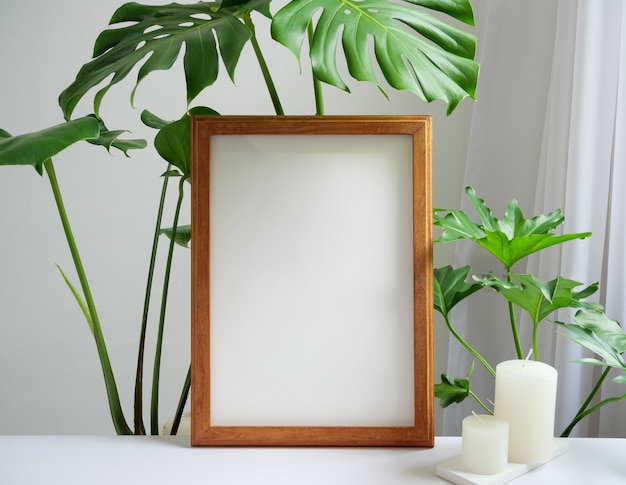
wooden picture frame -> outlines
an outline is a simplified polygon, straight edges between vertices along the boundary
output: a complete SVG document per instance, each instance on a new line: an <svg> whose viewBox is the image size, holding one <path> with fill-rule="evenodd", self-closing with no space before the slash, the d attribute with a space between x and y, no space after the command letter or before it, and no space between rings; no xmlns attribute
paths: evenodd
<svg viewBox="0 0 626 485"><path fill-rule="evenodd" d="M431 118L427 116L192 116L192 401L191 444L195 446L399 446L430 447L434 445L432 206L431 197Z"/></svg>

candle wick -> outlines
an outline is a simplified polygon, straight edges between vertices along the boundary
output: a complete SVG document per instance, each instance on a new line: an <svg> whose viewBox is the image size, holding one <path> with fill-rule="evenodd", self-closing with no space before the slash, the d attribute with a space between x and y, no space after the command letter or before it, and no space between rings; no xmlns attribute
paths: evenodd
<svg viewBox="0 0 626 485"><path fill-rule="evenodd" d="M479 415L472 410L472 414L478 419L481 424L484 424L484 422Z"/></svg>
<svg viewBox="0 0 626 485"><path fill-rule="evenodd" d="M524 364L521 366L524 366L526 361L528 361L530 358L533 352L533 348L531 348L528 353L524 361Z"/></svg>

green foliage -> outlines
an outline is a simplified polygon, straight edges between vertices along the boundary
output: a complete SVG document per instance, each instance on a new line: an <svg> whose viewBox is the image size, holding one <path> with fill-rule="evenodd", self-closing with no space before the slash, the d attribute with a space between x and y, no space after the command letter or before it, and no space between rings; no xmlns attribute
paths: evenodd
<svg viewBox="0 0 626 485"><path fill-rule="evenodd" d="M596 312L591 312L580 310L575 315L570 323L556 322L571 333L568 337L573 341L590 350L602 359L590 358L580 360L579 362L612 367L626 372L626 363L622 355L626 350L626 334L618 322L610 319L604 313Z"/></svg>
<svg viewBox="0 0 626 485"><path fill-rule="evenodd" d="M44 129L39 131L11 137L4 129L0 135L0 165L32 165L41 176L43 172L43 163L61 151L79 141L86 140L96 140L100 135L100 124L94 116L86 116L72 121Z"/></svg>
<svg viewBox="0 0 626 485"><path fill-rule="evenodd" d="M357 80L379 84L371 60L370 39L373 39L375 58L384 77L393 89L411 91L425 101L444 100L450 114L464 97L474 98L479 69L474 59L477 41L474 36L429 14L428 9L446 14L459 21L473 26L473 15L470 0L417 0L396 2L391 0L293 0L276 13L272 21L271 32L274 39L289 48L299 58L308 28L312 26L313 34L309 53L314 76L318 80L348 91L337 69L337 51L343 50L350 75ZM218 79L220 57L232 81L242 51L247 42L254 39L254 29L249 20L250 11L256 11L268 17L270 0L234 0L217 5L213 2L151 6L129 3L117 9L110 22L112 27L102 32L96 41L92 60L81 68L74 82L59 96L59 103L67 120L82 97L110 77L110 81L94 95L94 109L97 114L103 98L110 88L124 79L136 65L140 65L135 86L131 93L131 104L138 84L152 71L170 69L185 45L184 65L188 104Z"/></svg>
<svg viewBox="0 0 626 485"><path fill-rule="evenodd" d="M371 62L370 39L373 39L374 56L387 82L395 89L411 91L425 101L440 99L448 101L450 113L466 96L474 97L479 66L473 61L475 50L475 40L473 36L438 19L424 10L414 8L414 4L440 11L473 26L472 8L468 0L452 2L431 1L393 2L386 0L293 0L277 13L272 24L272 37L291 50L299 59L307 28L319 13L310 48L310 56L314 76L319 80L344 90L349 91L337 68L337 51L343 50L350 75L357 80L379 84Z"/></svg>
<svg viewBox="0 0 626 485"><path fill-rule="evenodd" d="M175 243L183 247L188 248L191 238L191 225L181 225L176 228L176 232L172 227L168 228L164 228L160 230L160 234L166 235L166 236L171 239L173 235Z"/></svg>
<svg viewBox="0 0 626 485"><path fill-rule="evenodd" d="M140 116L141 121L147 126L151 128L159 130L163 128L173 121L164 120L148 110L143 110Z"/></svg>
<svg viewBox="0 0 626 485"><path fill-rule="evenodd" d="M534 253L552 246L575 239L581 239L589 237L591 233L584 233L557 235L552 232L565 221L561 210L556 210L546 215L540 215L529 219L525 219L516 199L512 199L509 203L505 213L501 220L496 219L483 200L478 197L472 187L466 187L466 193L482 223L478 224L472 221L470 217L462 211L454 210L435 209L434 216L434 224L441 227L442 231L436 242L449 242L461 239L469 239L475 242L488 251L504 264L509 271L515 263ZM438 213L447 212L443 216Z"/></svg>
<svg viewBox="0 0 626 485"><path fill-rule="evenodd" d="M176 167L184 177L191 175L191 150L190 146L191 134L190 124L191 120L190 115L217 115L218 113L210 108L202 107L197 107L192 109L180 119L168 124L161 128L155 138L155 147L160 156L170 164Z"/></svg>
<svg viewBox="0 0 626 485"><path fill-rule="evenodd" d="M471 270L471 266L466 266L456 269L449 265L442 268L436 268L434 271L434 305L436 310L446 317L448 317L450 312L455 305L469 296L484 287L478 282L471 284L466 281Z"/></svg>
<svg viewBox="0 0 626 485"><path fill-rule="evenodd" d="M441 383L435 384L435 398L439 399L441 408L445 408L455 403L462 403L470 394L470 379L471 371L466 378L451 378L446 374L441 374Z"/></svg>
<svg viewBox="0 0 626 485"><path fill-rule="evenodd" d="M112 28L103 31L96 41L93 54L95 58L81 68L72 84L60 94L59 103L68 120L79 100L90 90L112 75L108 84L97 92L94 99L94 111L98 114L101 101L110 88L124 79L136 65L145 60L139 71L135 87L131 94L131 104L137 86L147 75L156 70L166 70L172 67L184 45L185 46L184 67L187 89L187 103L191 102L205 87L214 83L218 77L220 56L230 77L234 80L234 72L243 48L251 36L251 31L237 18L255 8L268 16L269 0L249 0L251 1L217 9L214 2L200 2L188 5L176 4L153 6L130 3L121 6L114 14L110 21Z"/></svg>
<svg viewBox="0 0 626 485"><path fill-rule="evenodd" d="M82 295L78 289L74 286L70 279L59 265L57 263L57 267L68 288L74 297L77 303L80 308L87 323L92 334L95 338L95 330L93 320L90 313L89 308Z"/></svg>
<svg viewBox="0 0 626 485"><path fill-rule="evenodd" d="M488 413L493 414L492 410L487 407L470 388L470 378L474 370L473 362L465 378L451 378L446 374L441 374L441 383L435 384L434 389L435 398L439 399L441 407L445 408L453 404L463 402L466 398L471 396Z"/></svg>
<svg viewBox="0 0 626 485"><path fill-rule="evenodd" d="M123 139L119 138L128 130L115 130L111 131L106 128L102 119L99 119L100 129L100 136L95 139L86 139L86 141L92 144L105 147L109 152L112 147L118 149L128 156L128 151L132 149L141 149L146 148L147 142L142 139Z"/></svg>
<svg viewBox="0 0 626 485"><path fill-rule="evenodd" d="M599 303L584 301L599 290L598 282L585 287L579 282L560 276L548 281L543 281L531 274L512 274L511 269L514 264L533 253L571 240L589 237L590 233L554 235L554 230L564 222L562 211L558 210L526 220L515 198L508 203L504 216L500 220L493 216L492 211L470 186L465 190L481 223L475 223L464 211L456 210L434 209L433 222L442 229L436 242L448 242L463 239L471 240L489 252L505 265L507 272L506 281L490 274L484 277L473 276L473 285L467 281L472 270L470 266L455 269L450 266L435 269L434 278L435 293L434 298L434 309L441 313L451 333L467 351L495 376L493 368L453 327L450 320L450 309L482 288L492 288L508 301L512 332L518 358L522 357L514 306L524 310L533 322L532 336L535 359L539 360L538 347L538 325L558 309L577 309L572 323L555 322L568 331L570 340L595 353L598 357L582 359L577 362L605 366L606 370L561 436L567 436L579 421L606 404L626 400L626 395L614 397L592 404L595 394L611 368L626 372L626 363L622 355L626 350L626 334L618 323L605 316ZM435 386L435 396L440 399L440 406L446 407L455 402L461 402L471 393L469 379L471 373L464 379L452 379L442 374L442 383ZM626 373L613 379L618 383L626 383Z"/></svg>
<svg viewBox="0 0 626 485"><path fill-rule="evenodd" d="M147 145L144 140L124 140L119 138L125 130L109 131L101 120L92 115L90 115L34 132L15 136L11 136L4 130L0 130L0 165L32 165L41 176L44 162L79 141L85 141L108 148L115 147L127 154L128 150L143 148Z"/></svg>
<svg viewBox="0 0 626 485"><path fill-rule="evenodd" d="M284 114L272 77L257 39L252 14L259 14L271 19L272 38L288 48L300 59L305 36L309 37L309 57L314 80L312 93L318 114L323 114L321 82L349 91L337 68L337 56L343 54L347 62L348 72L355 80L373 82L385 93L374 72L379 71L392 89L409 90L425 101L441 100L447 103L449 115L463 98L475 96L479 67L473 59L476 49L476 37L441 19L446 16L454 23L474 24L470 0L290 0L272 18L269 0L222 0L218 1L152 6L133 2L122 5L112 16L109 28L100 33L95 42L92 59L81 67L74 80L58 97L65 123L29 134L13 137L0 129L0 165L30 165L48 174L80 285L74 285L62 270L62 275L81 309L95 338L113 423L118 434L144 434L143 414L143 359L152 285L161 233L170 238L165 269L152 383L151 432L157 432L159 375L169 279L175 243L188 247L191 235L190 226L178 224L187 181L191 181L190 116L196 114L218 114L209 108L189 106L204 89L213 85L224 70L232 82L243 50L250 41L276 114ZM158 131L154 144L159 155L167 162L154 233L142 316L135 388L134 431L126 423L96 308L66 213L51 158L79 140L110 149L114 147L125 152L146 146L145 140L123 140L124 130L108 130L99 115L102 102L110 89L136 70L137 77L129 95L131 106L140 83L151 73L172 68L183 50L183 67L186 83L186 105L179 120L167 121L146 110L141 113L142 123ZM170 228L163 229L162 224L168 181L171 176L180 176L174 219ZM458 293L448 290L457 275L450 271L440 287L441 303L448 309L479 287L472 285ZM94 115L72 119L76 105L93 90Z"/></svg>
<svg viewBox="0 0 626 485"><path fill-rule="evenodd" d="M582 299L587 298L598 290L598 282L590 285L579 291L573 290L583 284L560 276L550 281L543 281L530 274L510 274L511 280L519 282L519 286L511 282L503 281L491 275L486 278L474 278L482 285L493 288L514 304L527 312L536 326L550 314L561 308L582 308L594 311L601 310L602 306L596 303L582 301Z"/></svg>

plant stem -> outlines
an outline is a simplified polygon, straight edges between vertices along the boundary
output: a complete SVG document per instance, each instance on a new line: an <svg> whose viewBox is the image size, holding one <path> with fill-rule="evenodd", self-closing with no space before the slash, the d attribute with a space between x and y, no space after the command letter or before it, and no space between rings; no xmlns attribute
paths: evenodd
<svg viewBox="0 0 626 485"><path fill-rule="evenodd" d="M169 176L164 177L159 204L150 260L143 308L136 374L134 400L134 418L135 434L145 435L145 428L143 420L143 372L147 324L154 272L156 262L161 224L165 204L167 188ZM168 164L168 172L170 167Z"/></svg>
<svg viewBox="0 0 626 485"><path fill-rule="evenodd" d="M152 386L151 413L151 434L158 435L159 428L158 417L159 383L160 379L160 369L164 329L166 309L170 278L173 254L179 217L184 197L184 184L188 176L182 176L179 183L179 193L174 218L171 237L165 270L158 331L154 363Z"/></svg>
<svg viewBox="0 0 626 485"><path fill-rule="evenodd" d="M470 390L469 392L470 396L471 396L476 400L479 405L491 415L493 415L494 414L492 410L487 407L478 397L475 393Z"/></svg>
<svg viewBox="0 0 626 485"><path fill-rule="evenodd" d="M607 366L593 388L585 401L580 408L570 424L566 427L564 431L562 432L561 437L568 437L572 430L579 421L585 416L586 416L585 411L599 390L600 390L601 386L608 375L611 369L611 368Z"/></svg>
<svg viewBox="0 0 626 485"><path fill-rule="evenodd" d="M467 350L477 359L481 362L486 369L490 372L493 377L495 377L495 371L485 359L472 347L460 336L452 326L448 317L448 315L444 315L444 320L449 330L454 337L460 342L463 347Z"/></svg>
<svg viewBox="0 0 626 485"><path fill-rule="evenodd" d="M256 30L249 13L243 17L245 25L251 30L252 35L250 40L258 62L266 85L276 113L278 115L285 115L274 83L256 36Z"/></svg>
<svg viewBox="0 0 626 485"><path fill-rule="evenodd" d="M539 322L533 322L533 351L534 359L535 361L539 361L538 341L538 336Z"/></svg>
<svg viewBox="0 0 626 485"><path fill-rule="evenodd" d="M622 401L626 399L626 394L616 397L608 398L600 402L591 408L588 409L584 412L576 416L570 425L566 429L562 434L561 437L568 437L571 431L576 424L585 417L594 412L601 407L607 404L614 402L618 402Z"/></svg>
<svg viewBox="0 0 626 485"><path fill-rule="evenodd" d="M517 325L515 314L514 306L512 302L508 300L508 306L512 332L513 337L518 359L524 359L524 354L522 348ZM507 282L511 283L511 268L507 268Z"/></svg>
<svg viewBox="0 0 626 485"><path fill-rule="evenodd" d="M93 325L93 333L104 378L111 417L117 434L133 434L126 421L122 410L117 387L97 312L88 281L73 234L64 204L53 164L50 158L43 163L48 176L66 238L68 245L80 283Z"/></svg>
<svg viewBox="0 0 626 485"><path fill-rule="evenodd" d="M191 383L191 364L188 370L179 401L176 412L173 422L170 434L175 435L177 434L184 410L188 397L190 391Z"/></svg>
<svg viewBox="0 0 626 485"><path fill-rule="evenodd" d="M313 72L312 74L314 94L316 109L316 115L321 116L325 115L325 111L323 95L322 84L316 77ZM312 43L314 32L312 23L309 23L307 33L308 31L308 37L309 45L313 44Z"/></svg>

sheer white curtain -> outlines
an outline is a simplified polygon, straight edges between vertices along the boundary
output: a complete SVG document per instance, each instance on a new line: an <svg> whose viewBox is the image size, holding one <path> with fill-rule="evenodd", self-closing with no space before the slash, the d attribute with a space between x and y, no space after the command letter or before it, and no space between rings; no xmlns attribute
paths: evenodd
<svg viewBox="0 0 626 485"><path fill-rule="evenodd" d="M568 243L529 260L527 267L514 268L519 272L532 272L542 279L552 279L560 275L588 284L599 280L602 289L598 297L608 316L626 324L626 258L624 251L626 240L626 197L620 188L626 184L626 6L624 0L535 0L520 2L516 0L484 0L477 4L482 10L480 62L482 67L477 104L474 108L464 183L472 186L500 218L509 199L516 197L527 217L559 208L565 210L565 232L594 232L591 238ZM556 366L559 371L559 389L556 430L559 434L569 422L592 388L599 369L570 362L582 356L582 349L556 333L551 323L543 323L540 349L541 359ZM479 301L459 308L454 315L457 328L494 364L515 357L506 308L501 299L491 294L480 294ZM578 425L572 436L626 436L626 403L608 405ZM499 272L498 265L483 253L463 244L458 244L455 265L471 264L478 272ZM461 405L448 408L444 414L444 434L460 434L460 421L478 407L468 400ZM456 342L451 341L448 371L452 377L465 376L473 360ZM471 382L474 391L486 399L493 399L493 379L478 367ZM607 383L601 391L601 398L625 394L626 386ZM528 323L521 318L522 332L528 334ZM472 211L465 200L462 209Z"/></svg>

